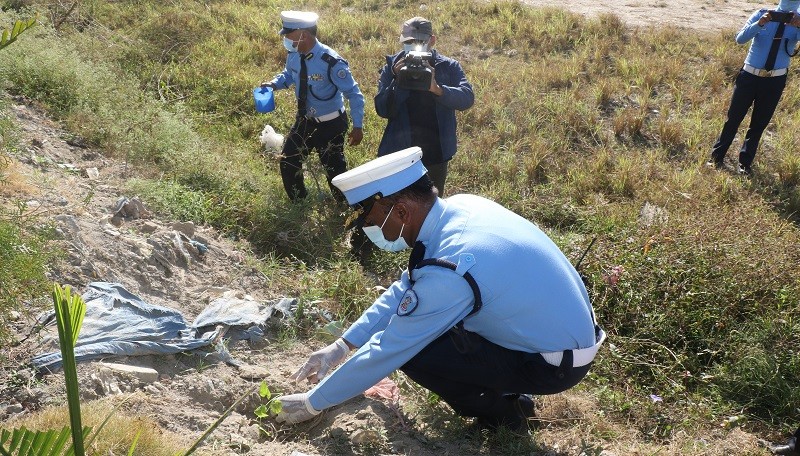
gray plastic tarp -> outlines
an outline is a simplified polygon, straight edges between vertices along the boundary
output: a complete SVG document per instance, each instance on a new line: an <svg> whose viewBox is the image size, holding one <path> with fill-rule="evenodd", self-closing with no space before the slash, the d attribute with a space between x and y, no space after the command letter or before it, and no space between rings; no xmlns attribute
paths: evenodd
<svg viewBox="0 0 800 456"><path fill-rule="evenodd" d="M237 340L262 338L264 334L263 329L275 310L287 314L295 303L294 299L285 298L267 306L252 300L223 297L215 300L198 316L192 325L188 325L181 313L173 309L149 304L126 290L120 283L91 282L82 297L86 304L86 313L75 348L76 361L80 361L117 356L132 356L152 354L172 354L192 350L212 344L219 333L219 328L226 328L225 338ZM62 362L60 350L34 356L32 362L36 370L51 371L60 367ZM53 322L54 311L42 320Z"/></svg>

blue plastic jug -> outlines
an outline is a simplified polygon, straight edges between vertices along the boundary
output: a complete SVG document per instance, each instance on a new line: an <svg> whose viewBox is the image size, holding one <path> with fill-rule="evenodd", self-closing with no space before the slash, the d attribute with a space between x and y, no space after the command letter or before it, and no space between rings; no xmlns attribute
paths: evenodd
<svg viewBox="0 0 800 456"><path fill-rule="evenodd" d="M253 93L256 111L260 113L268 113L274 110L275 108L274 92L272 88L268 87L257 87L253 89Z"/></svg>

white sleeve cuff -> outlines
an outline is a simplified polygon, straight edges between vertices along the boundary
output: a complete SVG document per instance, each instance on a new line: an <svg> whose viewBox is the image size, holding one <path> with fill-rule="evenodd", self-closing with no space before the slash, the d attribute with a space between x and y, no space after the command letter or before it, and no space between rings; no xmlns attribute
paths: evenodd
<svg viewBox="0 0 800 456"><path fill-rule="evenodd" d="M304 396L303 401L307 411L313 416L317 415L318 414L322 412L315 409L314 409L310 402L308 393L307 392Z"/></svg>

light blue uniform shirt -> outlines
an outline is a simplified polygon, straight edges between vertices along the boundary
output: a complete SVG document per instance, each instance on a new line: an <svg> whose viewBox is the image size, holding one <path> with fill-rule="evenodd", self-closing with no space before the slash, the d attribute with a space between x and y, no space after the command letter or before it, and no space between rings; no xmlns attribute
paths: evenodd
<svg viewBox="0 0 800 456"><path fill-rule="evenodd" d="M779 22L767 22L763 28L757 24L758 20L769 10L761 9L752 14L743 27L735 37L737 44L743 44L752 39L752 41L745 63L759 69L763 69L771 47ZM786 51L793 52L800 36L796 27L786 24L783 35L783 39L780 45L773 70L778 69L788 68L790 56Z"/></svg>
<svg viewBox="0 0 800 456"><path fill-rule="evenodd" d="M311 117L319 117L340 110L344 107L343 95L349 100L351 117L355 128L362 128L364 116L364 97L350 71L348 64L331 48L317 41L316 45L308 52L313 56L306 60L309 90L307 97L307 115ZM285 68L270 82L275 85L275 89L285 89L295 84L295 97L299 96L299 78L301 53L291 51L287 56ZM329 81L328 74L329 64L321 58L326 53L337 59L336 64L331 68ZM324 100L335 93L338 88L338 93L328 100Z"/></svg>
<svg viewBox="0 0 800 456"><path fill-rule="evenodd" d="M482 309L464 320L464 327L503 347L533 353L592 347L595 343L595 332L588 295L578 273L559 249L536 225L495 203L475 195L456 195L446 199L438 199L425 219L417 240L426 245L425 258L441 258L459 265L457 272L439 266L427 266L415 270L413 288L407 271L344 333L343 338L359 347L356 353L310 392L309 401L315 409L322 410L356 396L402 366L425 347L454 326L472 310L474 299L473 291L461 274L467 269L479 285L483 304ZM397 307L406 293L415 294L418 302L415 311L400 317Z"/></svg>

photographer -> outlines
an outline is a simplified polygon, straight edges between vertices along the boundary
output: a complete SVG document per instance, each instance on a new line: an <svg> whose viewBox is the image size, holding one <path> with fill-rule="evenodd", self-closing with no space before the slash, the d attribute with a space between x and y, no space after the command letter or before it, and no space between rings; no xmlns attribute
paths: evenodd
<svg viewBox="0 0 800 456"><path fill-rule="evenodd" d="M744 65L737 76L727 118L719 138L713 147L710 159L706 166L721 169L724 165L724 158L735 136L739 126L752 104L753 110L749 127L739 154L738 174L752 175L751 168L761 136L772 117L785 87L790 57L794 55L797 42L800 37L800 17L797 13L800 0L781 0L776 10L760 9L751 16L736 36L736 43L743 44L752 40Z"/></svg>
<svg viewBox="0 0 800 456"><path fill-rule="evenodd" d="M424 151L422 160L439 192L439 196L443 196L449 160L456 154L456 121L455 110L464 111L474 104L473 90L459 62L440 54L433 48L436 41L431 22L421 17L413 17L402 24L400 39L404 49L399 53L386 57L386 64L381 71L378 86L378 92L374 99L377 114L388 120L378 151L378 157L413 146L418 146ZM429 72L430 84L420 88L419 82L426 79L415 79L403 71L419 72L419 76L424 77L422 73ZM416 85L404 85L402 81L413 81ZM425 71L420 71L420 63ZM409 53L415 56L409 59Z"/></svg>

